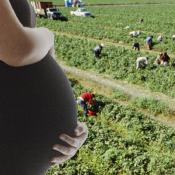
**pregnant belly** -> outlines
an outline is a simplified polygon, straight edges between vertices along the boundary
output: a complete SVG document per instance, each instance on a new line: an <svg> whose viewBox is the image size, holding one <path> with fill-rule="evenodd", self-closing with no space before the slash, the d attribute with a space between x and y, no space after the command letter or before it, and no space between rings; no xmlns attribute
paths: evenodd
<svg viewBox="0 0 175 175"><path fill-rule="evenodd" d="M31 65L19 67L17 68L9 66L1 62L0 65L0 174L9 175L13 174L22 175L44 175L50 164L51 157L58 155L59 154L52 150L52 146L57 143L63 143L58 138L59 134L64 132L72 135L77 123L76 114L77 116L75 101L70 85L63 72L54 60L53 58L48 55L44 59L37 63Z"/></svg>

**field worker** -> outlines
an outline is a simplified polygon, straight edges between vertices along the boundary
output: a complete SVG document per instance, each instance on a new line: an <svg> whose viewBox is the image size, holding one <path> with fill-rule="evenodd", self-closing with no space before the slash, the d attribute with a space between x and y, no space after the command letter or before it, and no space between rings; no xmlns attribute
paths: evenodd
<svg viewBox="0 0 175 175"><path fill-rule="evenodd" d="M138 57L136 61L136 69L143 68L145 68L147 66L148 62L148 57Z"/></svg>
<svg viewBox="0 0 175 175"><path fill-rule="evenodd" d="M164 52L160 59L161 63L161 65L168 66L169 64L170 58L167 53L168 52Z"/></svg>
<svg viewBox="0 0 175 175"><path fill-rule="evenodd" d="M35 15L27 0L0 0L0 76L0 80L1 84L0 89L0 136L1 140L0 159L0 175L44 175L52 163L61 164L74 156L80 147L85 141L88 133L87 128L83 123L77 122L76 118L77 114L76 110L76 106L73 93L67 78L62 70L54 59L54 34L46 28L42 27L35 27Z"/></svg>
<svg viewBox="0 0 175 175"><path fill-rule="evenodd" d="M173 41L175 41L175 35L172 36Z"/></svg>
<svg viewBox="0 0 175 175"><path fill-rule="evenodd" d="M160 65L161 63L161 59L163 55L163 53L160 53L157 57L154 64L156 65Z"/></svg>
<svg viewBox="0 0 175 175"><path fill-rule="evenodd" d="M140 50L140 44L137 42L134 43L132 48L135 50L141 51Z"/></svg>
<svg viewBox="0 0 175 175"><path fill-rule="evenodd" d="M93 50L96 58L100 58L101 53L103 48L104 48L104 44L102 43L98 45L93 49L95 50Z"/></svg>
<svg viewBox="0 0 175 175"><path fill-rule="evenodd" d="M163 41L163 36L161 35L159 35L157 39L157 40L159 43Z"/></svg>
<svg viewBox="0 0 175 175"><path fill-rule="evenodd" d="M149 50L151 50L153 45L153 36L148 36L146 39L146 44Z"/></svg>
<svg viewBox="0 0 175 175"><path fill-rule="evenodd" d="M99 105L97 100L93 100L93 103L92 101L88 108L88 116L97 116L97 114L99 111Z"/></svg>
<svg viewBox="0 0 175 175"><path fill-rule="evenodd" d="M144 21L144 19L142 17L140 20L140 23L143 23Z"/></svg>
<svg viewBox="0 0 175 175"><path fill-rule="evenodd" d="M141 33L140 31L133 31L129 33L130 36L135 37L139 36Z"/></svg>
<svg viewBox="0 0 175 175"><path fill-rule="evenodd" d="M80 97L77 98L77 104L79 104L83 109L85 117L86 116L88 116L88 107L93 104L93 100L95 96L95 95L89 92L84 92L86 93L82 93Z"/></svg>

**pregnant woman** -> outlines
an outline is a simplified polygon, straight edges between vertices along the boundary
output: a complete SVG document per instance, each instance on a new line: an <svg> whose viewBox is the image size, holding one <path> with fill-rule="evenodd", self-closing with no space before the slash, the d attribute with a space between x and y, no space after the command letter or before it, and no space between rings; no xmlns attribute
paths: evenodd
<svg viewBox="0 0 175 175"><path fill-rule="evenodd" d="M53 58L54 38L53 34L47 28L32 28L35 24L35 17L29 5L26 0L1 0L0 3L0 175L44 175L52 163L60 164L74 156L77 151L87 138L87 129L85 124L77 122L76 115L77 115L74 97L69 83L64 74Z"/></svg>

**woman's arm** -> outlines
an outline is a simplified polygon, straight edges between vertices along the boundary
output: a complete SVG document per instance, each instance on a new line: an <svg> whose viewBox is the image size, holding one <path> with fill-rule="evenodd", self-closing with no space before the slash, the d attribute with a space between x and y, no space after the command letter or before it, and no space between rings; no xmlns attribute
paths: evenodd
<svg viewBox="0 0 175 175"><path fill-rule="evenodd" d="M53 35L48 29L44 28L27 28L23 27L17 18L9 2L9 0L1 0L0 3L0 60L1 60L10 65L14 66L18 66L35 63L36 62L41 60L48 52L53 46L54 44L54 37Z"/></svg>
<svg viewBox="0 0 175 175"><path fill-rule="evenodd" d="M27 55L20 63L20 65L26 65L34 63L39 61L46 56L48 52L52 54L50 55L53 56L54 40L54 34L46 28L42 27L38 28L25 28L25 34L26 34L30 44L28 45L32 46L28 48L31 48L29 53Z"/></svg>

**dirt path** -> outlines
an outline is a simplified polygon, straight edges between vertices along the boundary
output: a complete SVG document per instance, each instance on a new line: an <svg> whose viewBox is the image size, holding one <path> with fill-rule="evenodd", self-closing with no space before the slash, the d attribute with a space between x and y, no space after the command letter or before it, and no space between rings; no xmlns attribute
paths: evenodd
<svg viewBox="0 0 175 175"><path fill-rule="evenodd" d="M90 71L86 71L78 69L74 67L70 67L66 65L62 62L59 62L59 63L65 72L73 74L78 77L88 79L100 85L102 85L115 90L120 90L134 98L140 97L153 98L157 100L159 100L167 104L167 105L170 109L172 111L175 113L175 99L165 95L161 93L151 92L151 91L137 85L129 84L127 82L116 80L114 80L107 76L105 77L94 72Z"/></svg>
<svg viewBox="0 0 175 175"><path fill-rule="evenodd" d="M140 87L141 86L132 85L124 82L113 80L108 77L104 77L93 72L87 71L89 72L81 70L74 67L70 67L66 65L62 62L59 62L59 63L64 71L68 74L72 75L76 78L74 79L81 79L85 82L86 81L90 81L94 83L94 87L96 84L97 93L108 96L107 93L108 90L106 89L118 90L122 91L126 94L127 94L133 98L142 97L153 98L161 101L167 104L167 105L174 113L173 117L175 116L175 99L173 99L165 95L160 93L156 93L150 92L150 91ZM155 116L151 114L147 111L142 110L138 109L138 111L139 111L150 117L150 118L159 122L167 126L169 126L175 128L175 118L164 116L165 117L159 116ZM130 103L119 101L115 101L117 102L124 106L126 106ZM86 86L87 86L88 83L87 82L83 85ZM103 94L100 92L103 91ZM92 88L94 88L93 87L89 86ZM98 91L99 88L99 93Z"/></svg>
<svg viewBox="0 0 175 175"><path fill-rule="evenodd" d="M116 80L111 79L109 76L106 78L102 76L95 73L96 72L83 71L79 69L73 68L71 66L71 68L63 64L64 69L69 72L76 74L78 75L76 76L88 77L92 80L98 83L102 84L106 86L109 86L114 89L118 89L121 90L127 94L131 95L133 97L140 97L142 96L150 98L153 97L153 98L164 102L168 105L171 110L175 112L175 99L163 94L164 93L158 93L152 92L149 90L145 89L142 87L137 85L129 84L127 82ZM55 32L56 35L66 36L67 37L81 39L96 42L100 42L102 41L97 39L81 36L65 33ZM131 49L131 46L130 46L123 44L111 42L104 40L103 41L106 45L110 45L118 47L125 47L123 48ZM153 50L142 49L141 52L144 53L150 53L156 55L160 53L159 51ZM171 54L170 55L171 57L175 57L175 55Z"/></svg>
<svg viewBox="0 0 175 175"><path fill-rule="evenodd" d="M109 98L115 103L117 103L121 105L126 107L131 106L133 105L132 100L132 98L127 99L129 100L115 98L113 97L113 93L114 91L110 87L102 86L102 84L97 83L91 80L86 77L87 78L77 76L76 74L72 73L71 73L67 71L66 73L68 77L68 78L72 78L77 80L83 87L93 89L93 91L98 93L98 94ZM166 126L175 128L175 120L174 116L171 115L165 116L165 114L161 114L155 115L152 113L147 109L145 109L137 108L137 112L143 113L145 116L149 116L152 119L161 123Z"/></svg>
<svg viewBox="0 0 175 175"><path fill-rule="evenodd" d="M130 50L131 50L132 47L131 46L124 43L119 43L110 41L106 39L98 40L100 39L95 39L90 37L86 37L78 35L68 33L53 31L56 35L65 36L69 38L72 38L85 40L99 43L103 42L106 45L118 47L122 47L127 49ZM155 50L149 50L144 47L142 47L140 51L140 52L145 54L147 55L149 53L156 56L159 54L160 54L161 51L159 50L153 49ZM169 54L170 57L175 58L175 55L173 54Z"/></svg>

